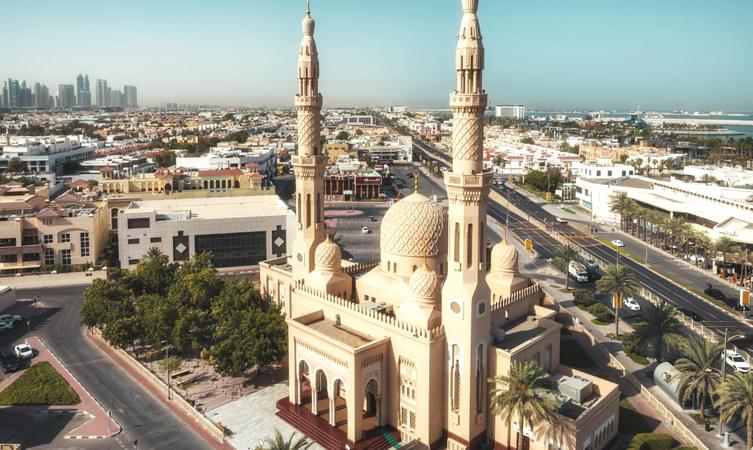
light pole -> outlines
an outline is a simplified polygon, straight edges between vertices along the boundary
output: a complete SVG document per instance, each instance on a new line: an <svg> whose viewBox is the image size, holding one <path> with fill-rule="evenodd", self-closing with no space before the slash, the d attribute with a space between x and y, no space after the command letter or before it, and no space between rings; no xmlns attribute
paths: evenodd
<svg viewBox="0 0 753 450"><path fill-rule="evenodd" d="M737 334L733 336L728 336L728 328L725 326L724 333L724 340L723 351L721 361L721 383L723 384L725 380L726 364L726 356L728 341L744 337L746 336L742 334ZM723 448L729 448L728 434L724 430L724 423L722 420L722 413L724 406L724 397L723 394L720 398L720 406L719 410L720 414L719 423L719 432L718 437L723 440L722 445Z"/></svg>

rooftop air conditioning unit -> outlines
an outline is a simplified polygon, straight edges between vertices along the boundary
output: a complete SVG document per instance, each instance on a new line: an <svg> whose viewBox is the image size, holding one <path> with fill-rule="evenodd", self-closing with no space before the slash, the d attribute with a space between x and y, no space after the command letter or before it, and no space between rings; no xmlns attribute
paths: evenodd
<svg viewBox="0 0 753 450"><path fill-rule="evenodd" d="M580 377L576 377L562 376L557 382L559 392L564 395L572 399L577 403L584 403L593 392L593 385L591 381Z"/></svg>

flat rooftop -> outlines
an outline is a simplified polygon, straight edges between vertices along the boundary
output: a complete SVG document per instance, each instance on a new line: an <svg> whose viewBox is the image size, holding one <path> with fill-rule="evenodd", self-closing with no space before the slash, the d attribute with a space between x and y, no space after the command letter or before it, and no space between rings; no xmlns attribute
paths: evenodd
<svg viewBox="0 0 753 450"><path fill-rule="evenodd" d="M542 335L550 328L542 323L541 319L536 316L530 315L513 322L504 327L505 333L505 338L496 343L495 346L506 351L509 351L521 345Z"/></svg>
<svg viewBox="0 0 753 450"><path fill-rule="evenodd" d="M360 347L374 340L370 337L342 325L336 325L334 321L325 318L306 324L310 328L331 338L354 348Z"/></svg>
<svg viewBox="0 0 753 450"><path fill-rule="evenodd" d="M130 212L154 211L161 220L187 220L189 216L192 219L220 219L227 218L277 216L288 214L289 210L286 204L276 195L256 195L252 196L194 198L178 199L168 197L164 199L156 200L135 201L130 204L129 208L123 211L124 215Z"/></svg>

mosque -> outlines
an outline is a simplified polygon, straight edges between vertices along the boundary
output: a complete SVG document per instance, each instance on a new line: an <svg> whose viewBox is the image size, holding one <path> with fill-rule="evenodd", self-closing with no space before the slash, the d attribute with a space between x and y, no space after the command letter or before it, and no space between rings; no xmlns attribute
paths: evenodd
<svg viewBox="0 0 753 450"><path fill-rule="evenodd" d="M453 164L443 176L449 202L446 209L417 191L392 205L381 223L380 260L367 265L342 261L340 246L328 238L324 222L324 175L327 161L320 144L322 98L318 88L320 69L314 35L315 23L308 8L302 23L303 37L298 58L298 94L294 99L298 117L298 151L292 158L296 182L296 220L295 241L290 255L260 263L262 292L282 307L288 324L289 396L278 401L278 415L327 449L385 448L398 441L423 448L459 450L485 448L514 449L521 428L515 418L509 425L489 409L489 379L509 373L511 361L534 361L550 374L559 391L555 395L563 421L559 428L523 425L520 449L600 450L608 447L617 434L620 393L615 383L560 365L560 325L555 319L556 307L537 284L518 274L518 251L505 240L496 244L488 255L484 233L491 176L482 166L484 124L487 96L483 88L484 49L477 14L478 0L461 0L463 13L456 51L457 85L449 97L453 116Z"/></svg>

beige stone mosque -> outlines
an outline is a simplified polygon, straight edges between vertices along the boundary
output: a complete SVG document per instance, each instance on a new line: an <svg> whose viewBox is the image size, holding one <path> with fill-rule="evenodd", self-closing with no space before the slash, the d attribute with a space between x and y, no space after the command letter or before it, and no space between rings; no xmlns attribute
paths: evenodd
<svg viewBox="0 0 753 450"><path fill-rule="evenodd" d="M456 49L457 84L449 99L453 117L453 164L444 174L449 207L445 208L417 192L393 204L381 222L380 260L367 265L342 261L340 246L327 237L324 221L324 173L327 160L320 143L322 97L318 88L320 69L314 35L315 23L308 8L302 23L303 37L298 58L298 93L294 100L298 116L298 151L292 158L296 181L296 231L291 255L261 263L262 292L282 307L288 324L289 396L278 401L278 415L327 449L376 449L409 445L424 448L458 450L484 448L507 449L509 426L489 409L490 378L508 374L512 361L534 361L551 374L563 427L523 425L522 449L598 450L609 447L617 434L619 391L615 383L560 365L560 325L555 319L556 307L537 284L519 274L517 249L505 241L496 244L488 255L484 230L491 175L482 168L484 124L487 96L483 88L484 49L477 14L478 0L461 0L463 14ZM518 443L519 424L515 418L511 425L511 449Z"/></svg>

